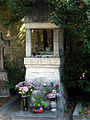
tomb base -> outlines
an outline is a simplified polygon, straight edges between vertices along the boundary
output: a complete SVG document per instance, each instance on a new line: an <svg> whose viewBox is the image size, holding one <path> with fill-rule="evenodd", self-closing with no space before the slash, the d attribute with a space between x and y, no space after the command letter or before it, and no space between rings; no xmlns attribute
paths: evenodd
<svg viewBox="0 0 90 120"><path fill-rule="evenodd" d="M35 83L36 87L35 91L32 93L34 96L38 93L37 92L43 91L43 93L45 89L44 88L44 84L48 85L52 84L50 83L52 82L56 84L59 84L59 90L60 96L57 103L57 109L61 110L65 110L64 109L66 103L66 99L64 97L63 84L61 83L60 76L61 76L60 69L62 62L61 64L61 59L59 58L24 58L24 63L26 68L26 72L25 79L27 82L31 81ZM48 107L50 103L47 101L46 102Z"/></svg>

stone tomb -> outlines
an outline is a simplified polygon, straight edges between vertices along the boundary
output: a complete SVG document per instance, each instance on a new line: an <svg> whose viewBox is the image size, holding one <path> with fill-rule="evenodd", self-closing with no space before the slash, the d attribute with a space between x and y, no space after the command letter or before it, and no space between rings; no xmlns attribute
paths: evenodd
<svg viewBox="0 0 90 120"><path fill-rule="evenodd" d="M66 102L64 91L63 83L61 83L61 76L63 69L64 62L63 41L63 31L58 28L58 27L51 23L26 23L25 27L26 29L26 57L24 59L24 63L26 68L26 72L25 79L28 83L28 81L33 81L37 86L37 90L32 94L36 95L34 94L40 91L43 91L43 85L46 83L48 85L52 82L59 84L60 88L60 99L58 101L58 109L64 109ZM53 48L52 55L37 55L33 56L32 43L32 29L52 29L53 31Z"/></svg>
<svg viewBox="0 0 90 120"><path fill-rule="evenodd" d="M0 38L1 36L0 41L0 97L6 97L10 96L9 90L6 84L7 80L8 82L7 71L4 70L3 61L4 63L3 55L4 57L4 47L3 49L4 41L2 39L1 35ZM1 34L2 36L2 33Z"/></svg>
<svg viewBox="0 0 90 120"><path fill-rule="evenodd" d="M63 112L66 104L66 96L63 83L61 81L61 77L64 67L64 49L63 34L63 30L54 24L50 22L50 11L48 7L47 2L44 0L35 0L34 4L33 2L32 10L29 15L25 16L24 20L25 24L26 36L26 56L24 59L24 63L26 70L25 80L28 81L26 82L32 81L36 84L37 88L32 94L35 95L37 92L42 91L44 90L43 86L45 82L48 85L52 82L59 84L60 96L57 103L58 109L63 110Z"/></svg>

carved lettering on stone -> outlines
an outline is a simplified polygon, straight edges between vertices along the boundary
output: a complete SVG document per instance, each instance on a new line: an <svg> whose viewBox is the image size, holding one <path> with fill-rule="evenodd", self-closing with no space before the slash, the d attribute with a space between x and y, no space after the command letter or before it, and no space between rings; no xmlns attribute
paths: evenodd
<svg viewBox="0 0 90 120"><path fill-rule="evenodd" d="M25 64L49 64L60 65L60 59L56 58L25 58L24 61Z"/></svg>

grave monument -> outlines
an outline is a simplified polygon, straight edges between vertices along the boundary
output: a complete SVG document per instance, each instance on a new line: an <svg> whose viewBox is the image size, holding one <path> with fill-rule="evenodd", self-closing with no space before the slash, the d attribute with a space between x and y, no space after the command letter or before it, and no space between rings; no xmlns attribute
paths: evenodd
<svg viewBox="0 0 90 120"><path fill-rule="evenodd" d="M37 85L37 91L36 89L33 93L34 96L37 92L42 91L43 91L43 85L45 84L49 85L52 82L59 84L60 96L60 97L57 103L58 110L64 110L66 103L66 96L63 83L61 81L61 77L64 67L64 49L63 34L63 30L54 24L50 22L50 11L48 7L47 2L44 0L35 0L32 7L32 11L24 18L26 33L26 56L24 59L24 63L26 68L26 72L25 79L27 82L32 81ZM47 103L48 105L48 100Z"/></svg>
<svg viewBox="0 0 90 120"><path fill-rule="evenodd" d="M8 82L7 72L8 71L4 70L4 63L3 65L4 61L4 45L10 42L8 40L4 40L2 36L2 33L0 33L0 97L6 97L10 96L9 90L6 84L7 80Z"/></svg>

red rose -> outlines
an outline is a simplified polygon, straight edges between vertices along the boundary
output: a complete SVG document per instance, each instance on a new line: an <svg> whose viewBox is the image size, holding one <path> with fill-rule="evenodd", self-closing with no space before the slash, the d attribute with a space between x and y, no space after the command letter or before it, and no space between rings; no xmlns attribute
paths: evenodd
<svg viewBox="0 0 90 120"><path fill-rule="evenodd" d="M59 84L56 84L57 89L59 86Z"/></svg>

